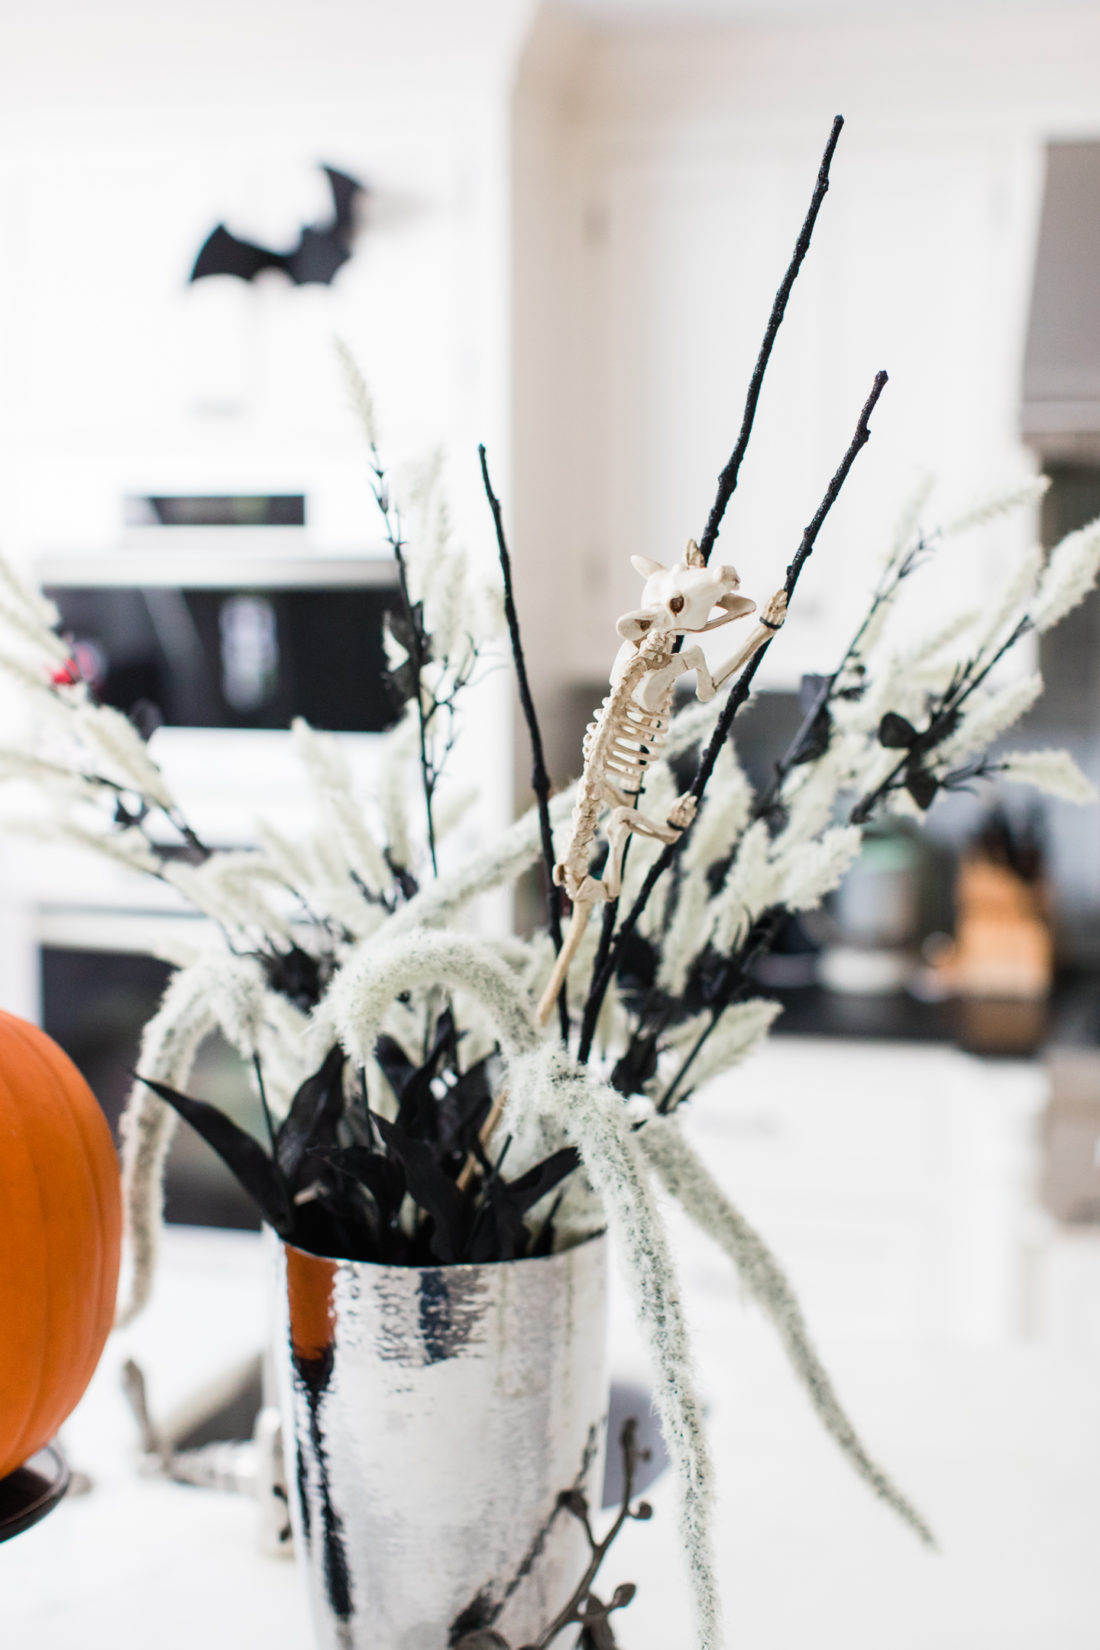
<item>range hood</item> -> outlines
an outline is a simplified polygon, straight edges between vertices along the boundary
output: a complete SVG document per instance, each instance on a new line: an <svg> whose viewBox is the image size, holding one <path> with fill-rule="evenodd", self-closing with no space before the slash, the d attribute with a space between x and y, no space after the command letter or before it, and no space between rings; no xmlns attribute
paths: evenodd
<svg viewBox="0 0 1100 1650"><path fill-rule="evenodd" d="M1100 141L1048 144L1046 178L1024 363L1022 437L1047 460L1100 463Z"/></svg>

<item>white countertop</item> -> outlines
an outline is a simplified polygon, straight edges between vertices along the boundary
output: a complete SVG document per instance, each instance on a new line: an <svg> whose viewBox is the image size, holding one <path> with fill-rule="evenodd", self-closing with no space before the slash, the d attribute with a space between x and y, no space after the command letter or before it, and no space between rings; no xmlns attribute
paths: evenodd
<svg viewBox="0 0 1100 1650"><path fill-rule="evenodd" d="M826 1362L867 1444L930 1520L942 1549L931 1555L860 1484L816 1422L767 1325L744 1303L723 1264L706 1246L676 1231L721 1488L717 1537L731 1650L1095 1650L1100 1643L1100 1308L1100 1231L1066 1232L1028 1260L1030 1282L1047 1303L1024 1333L961 1333L902 1317L875 1333L840 1309L811 1267L803 1278L799 1256L812 1250L808 1231L781 1219L775 1241L796 1236L788 1260L803 1290ZM96 1480L92 1493L67 1500L38 1527L0 1547L0 1647L10 1650L306 1650L312 1643L294 1564L257 1551L255 1508L245 1499L138 1478L135 1429L118 1390L118 1366L131 1350L146 1370L155 1415L169 1416L203 1380L254 1353L264 1337L263 1261L256 1241L244 1235L170 1230L156 1302L134 1330L115 1340L64 1438L72 1461ZM662 1479L652 1492L655 1520L629 1526L606 1566L606 1580L636 1580L640 1595L618 1621L623 1650L685 1650L690 1645L670 1483ZM614 1362L620 1373L637 1376L640 1356L624 1301L616 1296L613 1313ZM822 1224L821 1254L838 1245L837 1230ZM741 1138L748 1163L752 1129Z"/></svg>
<svg viewBox="0 0 1100 1650"><path fill-rule="evenodd" d="M718 1534L731 1648L833 1650L1038 1650L1094 1650L1100 1638L1096 1557L1100 1527L1100 1360L1031 1347L976 1349L849 1341L826 1347L834 1376L868 1441L932 1521L943 1551L931 1556L857 1483L818 1427L765 1326L731 1297L726 1305L710 1304L696 1330L722 1490ZM134 1434L115 1384L122 1348L114 1345L66 1436L72 1459L96 1478L93 1492L67 1501L36 1528L0 1548L0 1644L10 1650L303 1650L311 1642L295 1565L257 1552L255 1509L242 1498L139 1479L133 1469ZM158 1308L129 1340L145 1361L155 1403L183 1397L189 1369L233 1361L253 1344L262 1292L257 1248L237 1236L171 1232ZM639 1581L640 1596L619 1621L623 1650L671 1650L687 1642L671 1495L664 1480L652 1495L657 1515L651 1524L630 1526L607 1566L608 1577ZM178 1305L165 1334L171 1299Z"/></svg>

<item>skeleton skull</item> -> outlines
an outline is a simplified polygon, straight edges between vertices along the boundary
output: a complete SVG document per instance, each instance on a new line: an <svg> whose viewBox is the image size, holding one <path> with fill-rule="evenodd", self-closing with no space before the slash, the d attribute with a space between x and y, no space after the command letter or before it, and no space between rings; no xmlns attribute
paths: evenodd
<svg viewBox="0 0 1100 1650"><path fill-rule="evenodd" d="M645 581L640 609L623 616L618 623L619 634L631 642L654 630L682 634L698 634L712 630L754 610L754 602L736 594L740 584L738 573L730 566L710 567L704 564L694 541L689 541L684 557L670 568L643 556L631 556L632 565ZM711 619L711 611L717 607L720 615Z"/></svg>

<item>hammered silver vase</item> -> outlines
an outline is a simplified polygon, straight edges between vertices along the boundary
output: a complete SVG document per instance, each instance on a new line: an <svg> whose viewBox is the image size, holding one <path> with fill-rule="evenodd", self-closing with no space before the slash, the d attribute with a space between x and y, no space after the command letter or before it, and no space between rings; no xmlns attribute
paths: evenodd
<svg viewBox="0 0 1100 1650"><path fill-rule="evenodd" d="M563 1606L583 1572L589 1550L577 1520L556 1506L560 1490L578 1486L599 1506L606 1416L606 1241L601 1236L556 1256L494 1264L415 1268L325 1259L275 1243L275 1349L294 1540L306 1574L318 1650L446 1650L466 1631L491 1625L515 1646L531 1642Z"/></svg>

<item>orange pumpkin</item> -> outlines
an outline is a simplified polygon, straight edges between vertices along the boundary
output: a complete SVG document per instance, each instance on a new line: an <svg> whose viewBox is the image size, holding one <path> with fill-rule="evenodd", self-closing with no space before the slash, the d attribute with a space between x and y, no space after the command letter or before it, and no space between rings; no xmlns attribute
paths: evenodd
<svg viewBox="0 0 1100 1650"><path fill-rule="evenodd" d="M0 1479L20 1466L55 1433L82 1396L99 1359L113 1319L119 1269L122 1215L118 1161L108 1124L87 1084L64 1052L37 1027L0 1010Z"/></svg>

